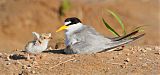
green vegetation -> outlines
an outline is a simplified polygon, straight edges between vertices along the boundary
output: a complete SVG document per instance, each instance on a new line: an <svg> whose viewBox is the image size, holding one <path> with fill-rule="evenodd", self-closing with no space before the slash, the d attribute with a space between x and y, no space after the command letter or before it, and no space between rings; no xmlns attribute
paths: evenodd
<svg viewBox="0 0 160 75"><path fill-rule="evenodd" d="M122 21L118 15L112 11L111 10L107 10L107 12L109 12L118 22L123 30L123 36L125 36L127 32L126 31L125 27ZM104 19L103 17L102 20L107 29L112 33L114 34L112 35L115 35L117 37L121 36L118 34L119 33L115 31ZM147 25L142 25L144 26L139 26L135 28L134 28L132 32L137 31L145 31L141 28Z"/></svg>
<svg viewBox="0 0 160 75"><path fill-rule="evenodd" d="M121 36L108 24L102 17L103 22L107 28L108 28L111 33L112 33L117 37Z"/></svg>
<svg viewBox="0 0 160 75"><path fill-rule="evenodd" d="M119 14L117 14L110 10L107 10L110 14L114 16L117 21L118 21L121 26L123 30L123 32L124 34L122 35L126 35L126 31L124 25L122 21L118 15Z"/></svg>
<svg viewBox="0 0 160 75"><path fill-rule="evenodd" d="M71 8L71 4L69 0L62 0L59 10L59 12L60 16L64 16L66 11L70 9Z"/></svg>

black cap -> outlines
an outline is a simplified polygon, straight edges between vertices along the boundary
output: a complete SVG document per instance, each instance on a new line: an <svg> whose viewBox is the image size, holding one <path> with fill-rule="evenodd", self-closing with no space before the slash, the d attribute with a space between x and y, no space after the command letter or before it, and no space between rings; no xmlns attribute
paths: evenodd
<svg viewBox="0 0 160 75"><path fill-rule="evenodd" d="M74 17L69 18L65 19L65 22L70 22L68 21L72 22L66 25L67 26L74 24L81 23L81 22L78 18Z"/></svg>

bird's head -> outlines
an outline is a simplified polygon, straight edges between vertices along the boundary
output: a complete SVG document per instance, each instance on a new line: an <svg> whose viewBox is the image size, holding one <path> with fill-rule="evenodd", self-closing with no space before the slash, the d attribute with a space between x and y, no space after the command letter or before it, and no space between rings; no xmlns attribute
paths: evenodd
<svg viewBox="0 0 160 75"><path fill-rule="evenodd" d="M79 19L75 17L73 17L65 19L64 25L57 30L56 32L58 32L62 30L73 31L75 31L81 28L83 25Z"/></svg>

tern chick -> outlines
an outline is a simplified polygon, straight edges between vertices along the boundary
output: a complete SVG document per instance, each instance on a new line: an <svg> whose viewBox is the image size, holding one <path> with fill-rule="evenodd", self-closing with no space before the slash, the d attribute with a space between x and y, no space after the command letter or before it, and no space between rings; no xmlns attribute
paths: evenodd
<svg viewBox="0 0 160 75"><path fill-rule="evenodd" d="M50 40L51 38L52 40L51 35L51 33L44 33L40 34L36 32L32 32L33 36L34 36L34 40L28 42L26 46L25 47L25 51L30 54L36 54L40 53L45 50L47 49L48 44ZM29 54L27 58L28 59L30 59Z"/></svg>

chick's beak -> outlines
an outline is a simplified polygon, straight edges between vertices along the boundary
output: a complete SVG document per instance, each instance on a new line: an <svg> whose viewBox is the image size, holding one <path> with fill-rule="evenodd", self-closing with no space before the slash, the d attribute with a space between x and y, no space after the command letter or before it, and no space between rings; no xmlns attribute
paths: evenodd
<svg viewBox="0 0 160 75"><path fill-rule="evenodd" d="M58 32L64 30L68 28L68 26L64 25L63 26L59 28L56 32Z"/></svg>

